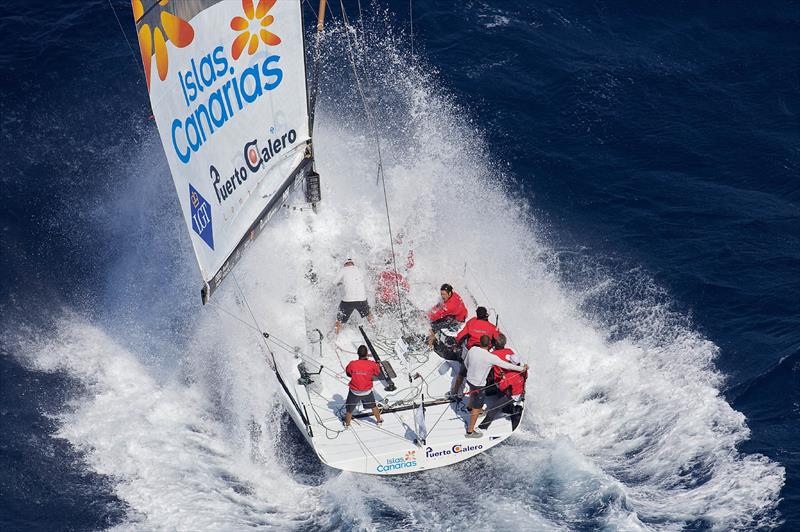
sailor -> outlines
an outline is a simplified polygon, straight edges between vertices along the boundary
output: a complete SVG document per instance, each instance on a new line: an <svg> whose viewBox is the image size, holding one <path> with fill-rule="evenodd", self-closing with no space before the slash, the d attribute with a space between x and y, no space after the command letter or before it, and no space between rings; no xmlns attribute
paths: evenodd
<svg viewBox="0 0 800 532"><path fill-rule="evenodd" d="M506 372L495 366L494 370L495 378L498 388L501 392L506 393L515 401L519 401L524 391L524 384L528 374L517 372ZM491 353L505 361L517 364L521 363L519 356L512 350L506 347L507 338L504 334L500 333L496 342L497 348Z"/></svg>
<svg viewBox="0 0 800 532"><path fill-rule="evenodd" d="M499 331L495 325L488 321L488 310L481 306L476 309L476 317L470 319L456 337L456 345L459 346L466 340L466 348L469 349L479 344L481 336L488 335L493 344L496 341Z"/></svg>
<svg viewBox="0 0 800 532"><path fill-rule="evenodd" d="M440 291L442 302L433 307L428 313L428 319L430 320L432 330L436 331L463 323L467 316L467 310L460 296L449 283L441 284Z"/></svg>
<svg viewBox="0 0 800 532"><path fill-rule="evenodd" d="M528 372L505 371L497 366L493 367L494 380L500 393L500 400L490 408L479 427L482 431L488 429L494 418L501 412L509 414L512 424L512 430L516 429L521 417L522 408L521 403L524 392L525 382ZM511 348L506 348L507 338L501 332L496 341L497 346L491 353L504 361L520 365L521 361Z"/></svg>
<svg viewBox="0 0 800 532"><path fill-rule="evenodd" d="M487 378L494 365L507 370L519 372L527 370L527 365L522 366L508 362L497 357L488 351L491 341L489 335L481 335L478 345L469 349L464 359L464 369L459 377L465 376L468 385L470 398L468 405L470 412L470 417L466 433L466 438L482 438L482 432L474 430L477 419L481 413L485 402L485 390Z"/></svg>
<svg viewBox="0 0 800 532"><path fill-rule="evenodd" d="M350 378L348 395L345 403L346 415L343 423L346 428L350 427L353 412L360 402L366 408L371 408L377 424L382 424L380 411L376 405L373 390L373 379L381 374L379 363L368 359L368 351L366 345L360 345L357 350L358 360L350 361L344 371Z"/></svg>
<svg viewBox="0 0 800 532"><path fill-rule="evenodd" d="M354 310L358 312L361 317L366 317L372 324L372 317L369 305L367 299L363 273L354 263L353 258L347 258L342 269L336 278L333 284L343 284L343 290L342 298L338 309L335 329L336 335L340 332L342 324L347 322Z"/></svg>
<svg viewBox="0 0 800 532"><path fill-rule="evenodd" d="M461 325L467 317L467 310L460 295L454 291L450 284L445 283L440 286L440 294L443 301L436 305L428 312L427 316L431 323L431 328L427 340L428 347L432 348L444 358L449 359L453 359L452 353L453 349L453 345L440 345L436 340L436 333L444 329L454 328Z"/></svg>
<svg viewBox="0 0 800 532"><path fill-rule="evenodd" d="M378 280L377 293L379 302L384 305L393 305L399 303L398 290L398 286L401 293L408 293L410 286L408 282L404 276L392 268L392 259L386 260L386 269L378 275Z"/></svg>

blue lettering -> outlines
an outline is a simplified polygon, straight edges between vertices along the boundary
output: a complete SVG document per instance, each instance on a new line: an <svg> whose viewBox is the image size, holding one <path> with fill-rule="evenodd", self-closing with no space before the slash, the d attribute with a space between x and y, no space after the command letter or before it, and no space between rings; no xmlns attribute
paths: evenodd
<svg viewBox="0 0 800 532"><path fill-rule="evenodd" d="M185 122L186 133L186 137L190 147L193 152L196 152L202 144L202 140L193 116L189 116ZM194 132L194 141L191 137Z"/></svg>
<svg viewBox="0 0 800 532"><path fill-rule="evenodd" d="M259 72L256 65L245 70L240 80L240 90L242 95L247 103L253 103L262 93L262 88L259 82ZM248 93L248 77L252 77L252 85L250 85L253 90L253 93Z"/></svg>
<svg viewBox="0 0 800 532"><path fill-rule="evenodd" d="M185 75L185 79L186 87L189 91L188 98L191 103L197 98L198 93L196 84L195 84L192 71L187 71Z"/></svg>
<svg viewBox="0 0 800 532"><path fill-rule="evenodd" d="M182 163L187 164L190 159L190 152L187 148L185 154L181 152L176 141L176 131L179 129L183 129L183 124L179 119L175 119L172 123L172 141L174 149L179 159Z"/></svg>
<svg viewBox="0 0 800 532"><path fill-rule="evenodd" d="M178 73L182 91L185 101L185 102L188 107L190 103L188 97L184 80L182 73L179 71Z"/></svg>
<svg viewBox="0 0 800 532"><path fill-rule="evenodd" d="M209 112L214 125L218 127L222 126L228 118L227 110L223 103L220 91L218 90L209 97ZM215 111L215 102L219 111L219 116Z"/></svg>
<svg viewBox="0 0 800 532"><path fill-rule="evenodd" d="M265 78L266 79L272 76L276 77L274 81L267 81L263 87L266 90L273 90L281 83L283 74L281 68L269 68L270 63L279 61L281 56L273 55L267 58L262 65L262 72Z"/></svg>
<svg viewBox="0 0 800 532"><path fill-rule="evenodd" d="M209 54L201 58L199 72L200 72L201 80L206 87L210 87L216 80L216 73L213 67L211 55Z"/></svg>
<svg viewBox="0 0 800 532"><path fill-rule="evenodd" d="M195 111L194 116L196 119L196 123L199 128L201 136L203 142L205 142L207 138L204 126L201 117L205 117L205 121L209 129L209 135L214 134L214 128L211 122L208 110L204 104L200 104ZM202 145L202 142L199 144Z"/></svg>
<svg viewBox="0 0 800 532"><path fill-rule="evenodd" d="M192 58L184 71L178 71L182 97L189 108L207 88L213 89L206 102L200 103L182 121L178 119L173 120L171 129L173 147L178 159L186 165L190 160L192 152L197 152L210 137L240 110L250 103L254 102L262 95L264 90L273 90L281 84L283 79L283 71L278 65L281 58L278 54L268 56L261 65L254 65L245 69L237 76L223 46L216 46L212 52L198 59ZM262 154L262 160L267 161L274 155L297 140L297 131L291 129L279 139L268 140ZM231 76L213 90L217 81L223 81L223 77ZM251 159L258 159L258 151L255 147ZM178 142L178 137L185 142Z"/></svg>
<svg viewBox="0 0 800 532"><path fill-rule="evenodd" d="M224 75L228 68L228 63L227 59L224 54L224 47L218 45L213 51L213 59L214 63L218 68L216 71L217 76L220 76Z"/></svg>

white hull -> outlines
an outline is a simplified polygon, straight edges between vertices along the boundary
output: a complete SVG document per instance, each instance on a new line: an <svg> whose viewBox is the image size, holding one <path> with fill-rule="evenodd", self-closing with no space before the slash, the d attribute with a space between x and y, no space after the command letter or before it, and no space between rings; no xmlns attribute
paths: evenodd
<svg viewBox="0 0 800 532"><path fill-rule="evenodd" d="M308 386L299 384L298 364L303 361L311 372L319 368L310 359L319 359L319 344L305 351L302 359L276 353L277 366L286 387L281 386L280 394L286 409L322 462L337 469L374 475L396 475L447 466L475 456L497 445L512 434L512 424L507 415L499 414L481 438L466 438L466 428L469 415L462 402L446 402L444 396L450 390L455 373L451 364L430 351L412 356L401 356L378 338L379 334L370 334L370 326L365 328L382 360L390 362L398 375L394 380L398 390L386 393L382 382L375 381L374 391L377 402L407 409L383 414L384 423L379 427L371 415L360 417L357 410L350 429L344 430L341 421L347 390L347 380L342 367L355 358L353 353L363 340L357 329L353 326L342 331L335 342L323 340L322 373L311 377L316 383ZM424 444L417 442L420 429L417 425L416 409L411 406L412 397L417 407L423 395L426 403L437 403L426 407L424 421L427 431ZM409 382L409 376L418 373L425 378ZM487 407L492 407L491 396L487 401Z"/></svg>

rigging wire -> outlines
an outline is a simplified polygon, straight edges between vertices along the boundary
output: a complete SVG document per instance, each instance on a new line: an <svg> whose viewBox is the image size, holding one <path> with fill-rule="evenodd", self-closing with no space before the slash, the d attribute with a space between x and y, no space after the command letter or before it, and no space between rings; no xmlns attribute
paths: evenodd
<svg viewBox="0 0 800 532"><path fill-rule="evenodd" d="M413 14L413 0L409 0L409 11L410 33L410 39L411 55L412 61L414 56L414 37Z"/></svg>
<svg viewBox="0 0 800 532"><path fill-rule="evenodd" d="M347 42L347 48L356 83L357 89L361 99L365 114L374 134L378 160L378 174L382 187L388 228L393 269L395 274L394 278L402 331L406 334L407 325L405 319L402 302L393 233L384 173L380 136L373 117L366 100L356 63L354 47L350 39L350 31L354 31L355 40L355 29L351 26L345 9L343 0L340 0L340 4Z"/></svg>
<svg viewBox="0 0 800 532"><path fill-rule="evenodd" d="M277 347L306 361L320 366L322 371L334 379L346 385L347 381L340 374L322 365L317 359L304 353L289 343L263 330L256 326L243 320L228 310L216 304L209 302L209 306L231 317L242 324L258 333L270 353L274 355L270 346L270 341Z"/></svg>
<svg viewBox="0 0 800 532"><path fill-rule="evenodd" d="M235 272L231 271L231 275L241 296L252 319L257 329L258 330L263 333L259 324L243 292L238 282Z"/></svg>
<svg viewBox="0 0 800 532"><path fill-rule="evenodd" d="M139 73L142 80L144 80L144 76L143 71L140 67L139 61L137 60L135 51L121 23L120 19L114 6L112 0L108 0L108 3L113 13L119 28L127 44L131 54L132 59L134 63L136 69Z"/></svg>

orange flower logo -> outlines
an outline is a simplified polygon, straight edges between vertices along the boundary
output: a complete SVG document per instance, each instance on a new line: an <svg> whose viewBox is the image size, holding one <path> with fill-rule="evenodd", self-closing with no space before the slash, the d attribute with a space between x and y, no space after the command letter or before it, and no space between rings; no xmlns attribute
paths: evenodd
<svg viewBox="0 0 800 532"><path fill-rule="evenodd" d="M274 16L266 15L278 0L259 0L257 7L254 10L253 0L242 0L243 11L246 18L239 16L234 17L229 24L233 31L241 31L232 44L231 54L234 60L238 59L247 45L248 55L252 55L257 51L259 44L259 37L268 46L280 45L281 39L276 35L265 28L274 22Z"/></svg>
<svg viewBox="0 0 800 532"><path fill-rule="evenodd" d="M407 451L405 454L404 461L409 462L407 461L412 461L416 459L416 455L415 457L416 451L414 450L410 451Z"/></svg>
<svg viewBox="0 0 800 532"><path fill-rule="evenodd" d="M194 30L188 22L165 10L161 10L159 19L160 25L151 29L151 25L147 23L142 24L138 32L138 37L148 89L149 91L151 72L152 56L155 51L156 63L159 77L162 81L166 79L168 72L168 54L166 44L167 39L177 47L182 48L189 45L194 40ZM138 21L144 16L145 11L141 0L132 0L132 5L134 16L134 20ZM160 0L159 5L165 7L170 0Z"/></svg>

